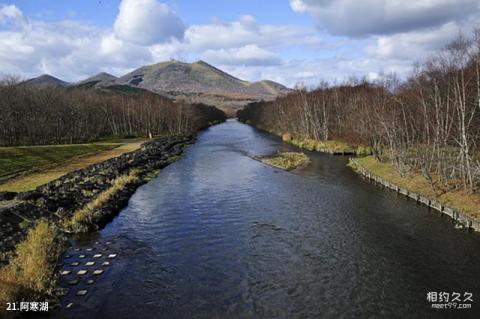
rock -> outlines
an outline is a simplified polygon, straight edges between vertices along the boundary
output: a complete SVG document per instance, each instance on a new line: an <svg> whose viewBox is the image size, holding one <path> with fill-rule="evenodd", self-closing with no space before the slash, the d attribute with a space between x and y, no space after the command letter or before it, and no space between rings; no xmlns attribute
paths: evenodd
<svg viewBox="0 0 480 319"><path fill-rule="evenodd" d="M75 294L78 296L84 296L89 292L86 290L80 290Z"/></svg>
<svg viewBox="0 0 480 319"><path fill-rule="evenodd" d="M5 263L9 257L16 244L25 238L26 230L21 230L20 225L24 219L35 221L42 218L61 224L66 219L71 217L76 210L86 205L96 196L110 187L113 180L120 176L128 174L132 169L139 169L141 178L151 171L165 166L172 162L172 157L181 153L186 145L194 140L190 137L168 137L164 136L143 144L139 150L116 157L97 164L92 165L80 170L71 172L32 191L20 193L0 192L0 200L7 200L16 199L21 202L3 210L0 223L0 263ZM95 213L90 224L86 225L89 230L97 229L109 222L118 211L128 204L128 200L138 186L145 181L139 180L138 182L132 183L113 196L109 202ZM6 225L4 215L8 215L9 223L8 227L1 227ZM111 254L111 258L115 258L117 254ZM80 260L87 255L79 255Z"/></svg>
<svg viewBox="0 0 480 319"><path fill-rule="evenodd" d="M8 192L8 191L6 192L0 192L0 201L8 201L14 199L17 194L18 193L12 192Z"/></svg>
<svg viewBox="0 0 480 319"><path fill-rule="evenodd" d="M15 198L22 201L34 201L42 197L42 193L37 191L32 191L28 192L18 193Z"/></svg>

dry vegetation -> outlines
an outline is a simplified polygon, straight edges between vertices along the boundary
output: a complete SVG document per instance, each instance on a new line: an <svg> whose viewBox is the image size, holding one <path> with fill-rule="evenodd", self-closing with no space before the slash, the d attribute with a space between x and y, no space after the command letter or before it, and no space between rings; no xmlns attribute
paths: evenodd
<svg viewBox="0 0 480 319"><path fill-rule="evenodd" d="M402 176L396 169L393 164L386 162L379 162L373 156L363 157L355 160L365 169L373 174L391 182L412 192L414 192L431 199L434 199L446 206L454 208L475 218L480 218L480 194L471 193L464 190L450 191L432 188L430 182L419 172L410 171L408 174Z"/></svg>
<svg viewBox="0 0 480 319"><path fill-rule="evenodd" d="M480 30L476 30L472 38L459 37L417 69L411 77L402 82L393 75L385 76L373 83L363 80L352 80L336 87L323 82L317 89L310 91L299 89L288 95L271 102L260 102L251 104L237 114L241 120L280 135L287 133L293 143L309 149L321 148L322 144L328 148L348 148L352 145L365 145L365 153L372 153L377 162L390 163L401 176L407 176L411 173L420 173L434 191L475 193L480 191ZM343 146L335 145L337 140L345 142Z"/></svg>
<svg viewBox="0 0 480 319"><path fill-rule="evenodd" d="M308 156L303 153L293 152L280 152L275 155L264 157L259 158L260 161L266 164L282 169L287 170L291 170L304 167L310 162Z"/></svg>
<svg viewBox="0 0 480 319"><path fill-rule="evenodd" d="M29 145L62 144L73 144L90 142L105 137L144 137L168 134L191 134L206 126L212 121L221 121L225 119L225 113L213 107L201 104L189 104L182 102L174 102L169 99L147 91L139 90L133 92L113 91L102 91L91 89L47 87L40 88L25 84L20 84L17 78L9 77L0 82L0 145L6 146Z"/></svg>
<svg viewBox="0 0 480 319"><path fill-rule="evenodd" d="M70 219L65 220L63 227L68 231L78 233L88 231L89 227L92 223L92 219L96 211L102 208L116 193L120 191L128 185L138 180L139 171L133 169L128 175L120 176L113 181L108 189L96 196L94 200L83 207L76 211Z"/></svg>
<svg viewBox="0 0 480 319"><path fill-rule="evenodd" d="M37 225L29 231L28 235L25 241L17 245L14 256L8 265L0 269L0 302L2 311L7 302L20 301L25 300L29 301L36 300L43 300L44 296L52 295L56 280L54 270L54 266L58 259L64 248L64 241L59 237L59 233L54 225L46 221L39 221Z"/></svg>

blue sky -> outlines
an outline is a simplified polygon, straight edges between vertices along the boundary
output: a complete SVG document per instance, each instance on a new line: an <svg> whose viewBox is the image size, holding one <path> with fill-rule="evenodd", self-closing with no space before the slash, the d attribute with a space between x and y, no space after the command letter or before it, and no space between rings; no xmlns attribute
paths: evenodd
<svg viewBox="0 0 480 319"><path fill-rule="evenodd" d="M197 1L189 0L36 0L0 1L0 75L17 74L26 78L48 73L68 81L77 81L101 71L109 72L118 76L142 65L159 62L173 58L189 62L202 59L239 77L248 80L270 79L292 86L301 83L313 87L323 80L340 82L353 75L376 80L381 74L394 72L403 77L407 77L415 61L421 61L439 50L461 32L469 34L480 21L480 3L476 0L420 0L412 1L390 0L261 0L224 1L216 0Z"/></svg>
<svg viewBox="0 0 480 319"><path fill-rule="evenodd" d="M209 22L212 18L220 17L227 21L233 20L240 16L254 13L260 23L283 23L287 21L289 23L302 24L306 26L311 25L311 19L309 17L296 14L292 11L288 1L258 0L229 1L221 0L208 0L204 1L186 0L178 1L162 1L170 6L186 21L192 24L205 23ZM107 27L112 25L118 13L118 8L121 0L65 0L61 1L47 0L23 0L19 1L4 2L15 4L28 16L35 17L48 21L56 21L73 18L92 22L99 26ZM274 14L272 14L272 8L276 8Z"/></svg>

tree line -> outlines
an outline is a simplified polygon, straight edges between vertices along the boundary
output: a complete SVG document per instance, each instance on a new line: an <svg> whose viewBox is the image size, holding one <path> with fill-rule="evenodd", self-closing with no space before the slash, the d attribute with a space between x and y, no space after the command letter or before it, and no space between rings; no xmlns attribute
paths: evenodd
<svg viewBox="0 0 480 319"><path fill-rule="evenodd" d="M16 77L6 77L0 83L0 145L6 146L23 145L64 144L82 143L94 141L104 137L145 137L166 134L191 134L207 126L212 122L225 120L225 114L215 107L202 104L189 104L181 101L175 102L169 99L147 91L141 91L134 93L129 93L117 91L103 91L91 89L73 88L38 87L21 84Z"/></svg>
<svg viewBox="0 0 480 319"><path fill-rule="evenodd" d="M436 191L464 189L472 192L478 191L480 184L480 31L476 30L471 37L459 36L438 53L432 56L424 63L415 67L415 71L406 79L401 81L394 75L382 76L377 81L353 80L334 86L322 82L315 90L296 89L289 94L274 101L252 103L237 113L239 119L269 131L280 133L288 132L299 138L310 138L318 140L336 139L370 146L375 157L380 161L391 161L402 176L411 171L421 172Z"/></svg>

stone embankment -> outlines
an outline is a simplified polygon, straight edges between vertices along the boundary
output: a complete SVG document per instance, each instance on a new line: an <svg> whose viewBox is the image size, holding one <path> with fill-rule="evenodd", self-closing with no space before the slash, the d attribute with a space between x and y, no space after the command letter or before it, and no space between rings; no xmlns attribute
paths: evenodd
<svg viewBox="0 0 480 319"><path fill-rule="evenodd" d="M373 181L386 188L392 190L413 200L421 204L423 204L444 214L450 217L454 222L467 228L470 228L476 231L480 231L480 221L469 216L451 207L446 206L439 202L430 198L425 197L420 194L410 191L373 174L363 167L358 161L353 158L350 158L349 165L359 174L368 179Z"/></svg>
<svg viewBox="0 0 480 319"><path fill-rule="evenodd" d="M147 180L148 175L161 169L176 160L186 146L194 142L192 137L169 136L159 138L144 144L137 150L67 174L32 191L21 193L0 193L0 264L5 263L8 259L16 244L24 239L29 229L35 225L35 220L46 219L60 225L74 214L78 209L95 200L97 196L108 189L116 178L127 175L134 169L139 178L114 194L95 215L91 222L91 228L99 228L109 221L122 208L127 204L130 197L138 187Z"/></svg>

